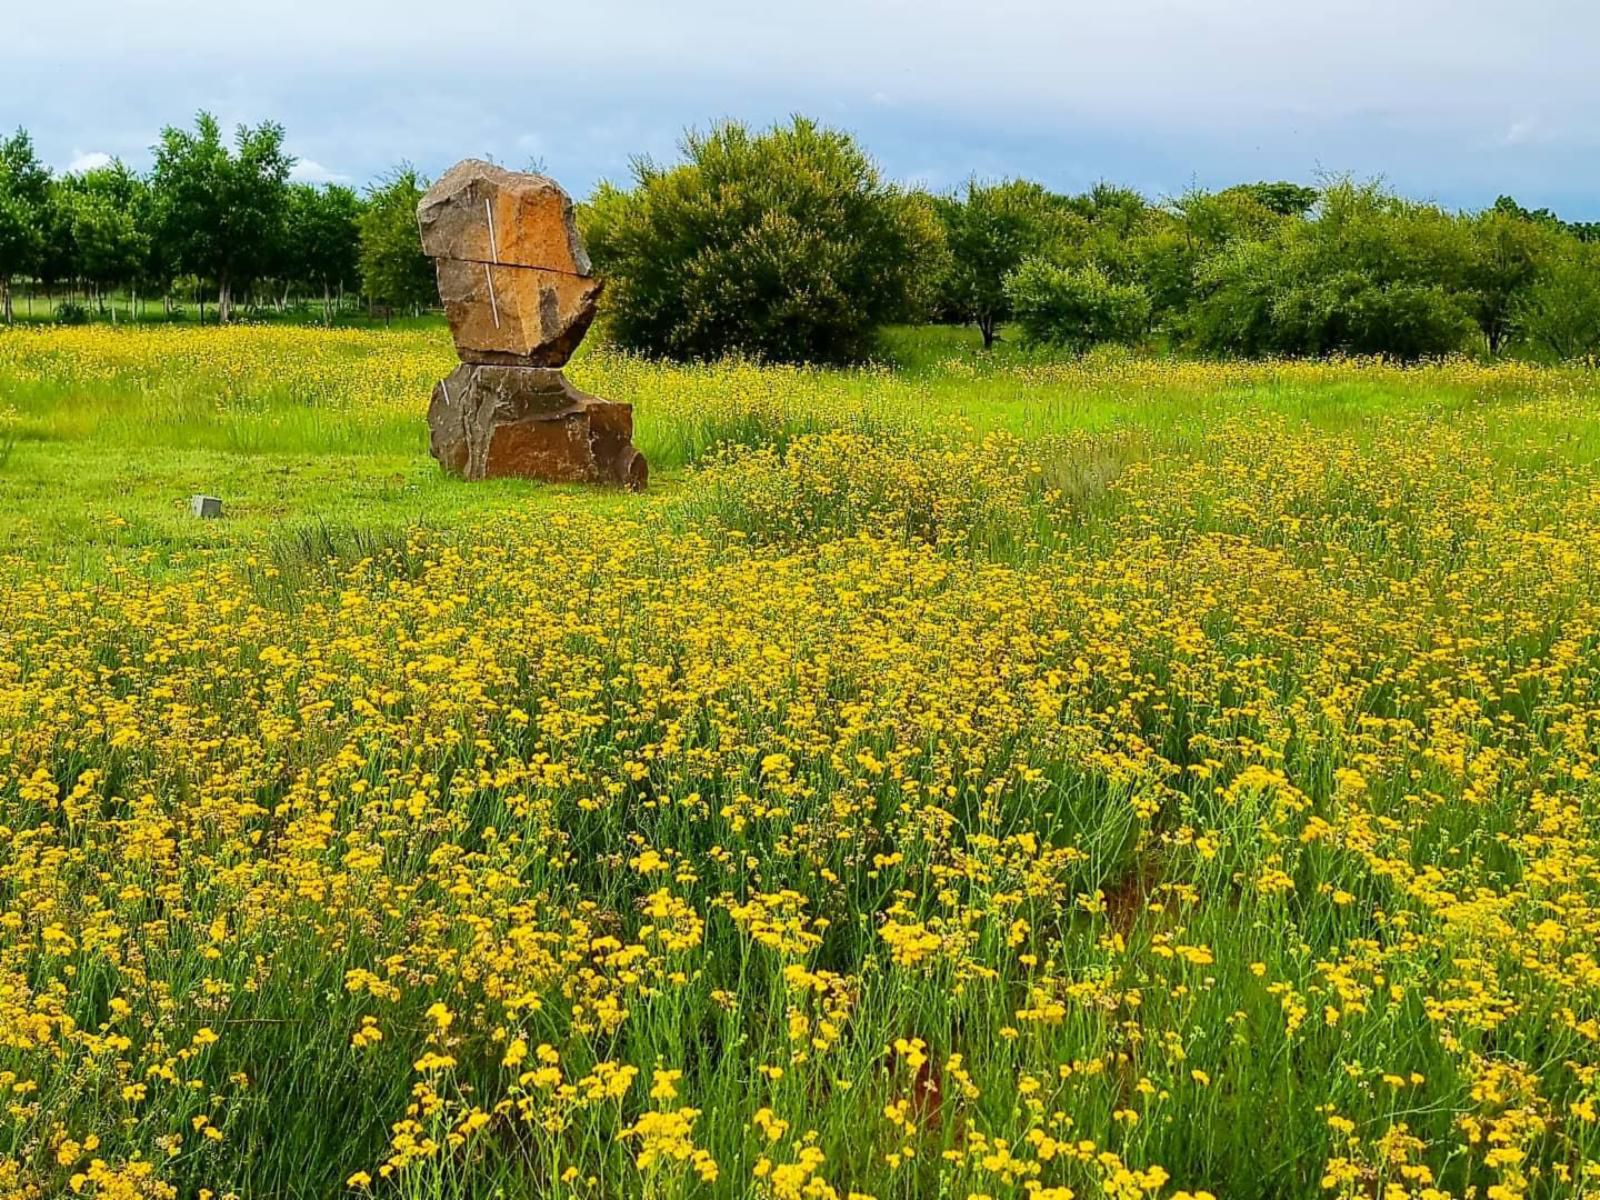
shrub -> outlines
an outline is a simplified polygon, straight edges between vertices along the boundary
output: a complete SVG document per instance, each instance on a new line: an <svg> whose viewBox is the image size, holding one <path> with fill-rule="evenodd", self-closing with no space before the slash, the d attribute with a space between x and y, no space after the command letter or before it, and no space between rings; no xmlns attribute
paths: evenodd
<svg viewBox="0 0 1600 1200"><path fill-rule="evenodd" d="M919 263L938 243L937 224L927 203L884 182L877 168L849 135L800 119L759 134L733 121L716 126L708 135L689 133L682 146L686 162L669 169L638 161L631 191L603 184L582 213L585 237L596 267L608 277L606 323L612 337L623 346L651 355L706 360L732 354L790 362L848 360L868 353L877 325L907 314L916 287Z"/></svg>
<svg viewBox="0 0 1600 1200"><path fill-rule="evenodd" d="M1462 298L1437 285L1407 282L1380 283L1354 270L1286 289L1275 301L1276 350L1292 353L1323 353L1338 351L1360 354L1384 354L1406 359L1447 354L1460 349L1475 328Z"/></svg>
<svg viewBox="0 0 1600 1200"><path fill-rule="evenodd" d="M64 301L56 306L54 313L54 319L58 324L69 325L80 325L88 323L90 319L89 310L84 306L72 301Z"/></svg>
<svg viewBox="0 0 1600 1200"><path fill-rule="evenodd" d="M1134 341L1146 331L1151 313L1150 295L1139 285L1114 283L1096 264L1072 270L1040 259L1030 259L1008 277L1006 290L1016 319L1028 343L1058 345L1081 351L1104 341Z"/></svg>
<svg viewBox="0 0 1600 1200"><path fill-rule="evenodd" d="M1030 257L1058 253L1068 242L1087 239L1089 223L1038 184L1022 180L983 184L972 178L962 194L941 197L937 203L947 254L937 291L940 315L977 325L987 349L993 345L999 322L1012 315L1005 287L1006 277Z"/></svg>
<svg viewBox="0 0 1600 1200"><path fill-rule="evenodd" d="M1519 298L1514 308L1513 325L1517 333L1538 351L1563 360L1600 354L1600 248L1590 244L1571 243L1543 264L1537 280Z"/></svg>
<svg viewBox="0 0 1600 1200"><path fill-rule="evenodd" d="M1413 358L1459 351L1473 335L1476 294L1471 288L1472 246L1459 223L1436 207L1402 201L1375 186L1338 181L1323 191L1316 220L1279 222L1262 241L1233 241L1204 263L1199 273L1197 297L1184 322L1191 342L1200 350L1240 355L1351 353Z"/></svg>

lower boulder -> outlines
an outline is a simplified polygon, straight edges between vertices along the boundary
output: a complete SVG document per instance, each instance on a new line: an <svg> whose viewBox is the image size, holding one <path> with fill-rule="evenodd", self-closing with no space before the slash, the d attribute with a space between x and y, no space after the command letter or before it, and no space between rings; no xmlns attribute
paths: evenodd
<svg viewBox="0 0 1600 1200"><path fill-rule="evenodd" d="M429 414L431 453L445 468L470 480L500 477L522 477L554 482L612 483L633 490L644 490L649 475L645 457L632 445L632 405L601 400L576 389L557 368L463 364L434 388Z"/></svg>

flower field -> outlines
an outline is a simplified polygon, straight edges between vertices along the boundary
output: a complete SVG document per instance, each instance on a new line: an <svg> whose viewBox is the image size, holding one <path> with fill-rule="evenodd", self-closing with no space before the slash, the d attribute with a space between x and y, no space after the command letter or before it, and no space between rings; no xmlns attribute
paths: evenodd
<svg viewBox="0 0 1600 1200"><path fill-rule="evenodd" d="M355 489L373 472L429 474L420 409L453 355L439 331L84 329L0 334L0 778L0 1197L753 1197L788 1200L1574 1197L1600 1195L1600 423L1586 375L1520 366L950 361L852 372L657 366L597 351L573 370L580 387L637 403L638 442L665 481L647 496L427 481L428 523L379 499L319 540L291 534L320 502L308 483L291 508L190 533L181 514L193 462L260 482L322 460ZM27 475L77 455L144 467L93 501L152 516L86 555L67 555Z"/></svg>

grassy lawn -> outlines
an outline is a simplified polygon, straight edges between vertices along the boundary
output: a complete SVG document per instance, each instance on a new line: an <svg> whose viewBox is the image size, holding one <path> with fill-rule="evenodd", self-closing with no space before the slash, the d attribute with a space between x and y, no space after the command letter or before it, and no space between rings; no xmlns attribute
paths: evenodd
<svg viewBox="0 0 1600 1200"><path fill-rule="evenodd" d="M450 480L427 458L422 412L454 355L438 324L388 329L16 329L0 342L0 1196L211 1196L956 1198L1578 1197L1600 1185L1600 426L1590 374L1509 364L1220 363L980 353L969 330L890 330L882 366L846 371L650 364L595 348L570 369L580 387L631 403L653 478L649 494ZM225 498L222 521L191 519L186 500L202 490Z"/></svg>

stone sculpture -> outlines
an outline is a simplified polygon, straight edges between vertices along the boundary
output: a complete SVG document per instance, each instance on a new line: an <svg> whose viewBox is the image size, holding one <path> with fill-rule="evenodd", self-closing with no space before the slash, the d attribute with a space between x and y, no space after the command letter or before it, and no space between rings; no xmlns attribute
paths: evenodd
<svg viewBox="0 0 1600 1200"><path fill-rule="evenodd" d="M424 253L435 260L440 293L461 365L434 388L429 414L431 452L442 465L470 480L513 475L557 482L612 482L636 491L644 488L649 474L645 459L632 444L632 405L599 399L575 389L560 371L580 343L594 317L603 282L594 277L575 224L571 199L554 181L540 175L513 172L470 158L456 165L436 182L418 204L418 222Z"/></svg>

